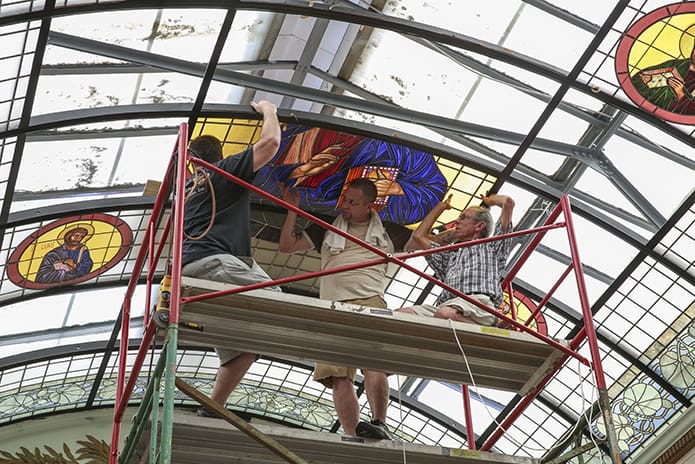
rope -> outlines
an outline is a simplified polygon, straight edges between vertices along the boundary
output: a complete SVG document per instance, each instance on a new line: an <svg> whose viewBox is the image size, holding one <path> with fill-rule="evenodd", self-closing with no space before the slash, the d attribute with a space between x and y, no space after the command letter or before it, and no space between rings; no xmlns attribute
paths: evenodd
<svg viewBox="0 0 695 464"><path fill-rule="evenodd" d="M199 240L205 237L211 229L214 223L214 219L216 215L216 200L214 187L210 179L210 174L200 167L196 167L194 173L192 180L192 186L186 194L184 198L184 204L188 201L190 197L196 190L200 186L207 184L210 192L212 208L210 219L208 226L200 235L193 237L187 234L184 228L184 236L190 240Z"/></svg>

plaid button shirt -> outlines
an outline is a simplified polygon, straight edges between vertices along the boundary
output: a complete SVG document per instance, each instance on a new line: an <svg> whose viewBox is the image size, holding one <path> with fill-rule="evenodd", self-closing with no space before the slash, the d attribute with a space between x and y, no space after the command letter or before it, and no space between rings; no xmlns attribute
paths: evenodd
<svg viewBox="0 0 695 464"><path fill-rule="evenodd" d="M467 295L474 294L488 294L496 307L503 301L501 284L502 276L511 247L511 239L504 239L425 256L427 261L434 270L436 278ZM457 296L443 289L435 304L438 305ZM501 223L498 220L495 227L494 236L503 234Z"/></svg>

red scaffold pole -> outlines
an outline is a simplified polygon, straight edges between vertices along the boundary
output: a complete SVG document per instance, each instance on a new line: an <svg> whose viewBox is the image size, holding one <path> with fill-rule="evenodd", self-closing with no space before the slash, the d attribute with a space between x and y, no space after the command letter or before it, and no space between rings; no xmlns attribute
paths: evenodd
<svg viewBox="0 0 695 464"><path fill-rule="evenodd" d="M176 178L174 203L172 207L173 222L172 245L171 296L169 322L179 324L180 312L181 277L182 259L182 251L184 228L184 209L185 187L188 174L187 164L193 159L188 156L187 147L188 128L187 124L182 124L181 133L179 137L179 153Z"/></svg>
<svg viewBox="0 0 695 464"><path fill-rule="evenodd" d="M133 265L132 273L125 293L123 306L121 312L122 316L116 391L112 435L109 459L110 464L116 464L118 460L118 445L120 437L122 418L133 388L126 388L125 381L129 335L130 313L131 301L145 262L148 251L148 246L142 246ZM164 181L156 197L150 218L150 224L162 215L170 190L169 186L173 176L173 156L165 172ZM148 225L143 238L143 244L147 244L153 231ZM134 364L134 371L130 376L136 378L142 364L141 360L140 365ZM141 345L146 350L151 338L143 345L148 337L146 329ZM134 381L128 382L134 385Z"/></svg>
<svg viewBox="0 0 695 464"><path fill-rule="evenodd" d="M584 279L583 269L577 245L573 221L571 216L569 198L565 196L561 200L567 224L567 232L574 268L574 273L578 290L584 323L583 332L586 336L591 356L593 371L598 393L598 404L603 416L608 447L613 464L619 464L623 462L618 445L617 435L613 423L611 406L604 374L595 326Z"/></svg>
<svg viewBox="0 0 695 464"><path fill-rule="evenodd" d="M617 438L613 424L610 403L607 393L606 385L592 315L585 283L572 220L569 199L564 195L560 200L559 208L564 214L572 261L571 266L574 272L584 320L584 326L570 343L570 348L576 351L584 337L588 339L592 362L591 364L596 380L599 398L599 406L602 411L607 434L607 440L613 464L622 464ZM480 449L484 451L489 451L512 423L516 420L538 395L555 374L558 368L566 362L567 356L566 354L552 371L541 380L536 389L525 396L492 434ZM561 282L568 274L570 270L566 270L561 277Z"/></svg>
<svg viewBox="0 0 695 464"><path fill-rule="evenodd" d="M160 436L160 463L167 464L171 463L173 431L173 419L177 358L181 287L182 250L184 227L185 186L188 173L187 169L188 153L187 147L188 141L188 126L185 122L180 125L178 144L177 171L172 209L173 222L172 241L171 292L169 308L169 317L167 329L167 338L165 354L166 358L164 373L164 396L162 408L162 426Z"/></svg>
<svg viewBox="0 0 695 464"><path fill-rule="evenodd" d="M470 398L470 394L468 385L462 384L462 394L466 427L466 431L468 447L471 450L475 450L476 446L471 407Z"/></svg>

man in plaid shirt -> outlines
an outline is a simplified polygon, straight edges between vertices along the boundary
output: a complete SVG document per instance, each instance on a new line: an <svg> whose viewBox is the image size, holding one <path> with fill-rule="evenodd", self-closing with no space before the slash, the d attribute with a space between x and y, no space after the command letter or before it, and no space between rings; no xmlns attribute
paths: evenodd
<svg viewBox="0 0 695 464"><path fill-rule="evenodd" d="M503 299L501 285L502 275L511 247L511 239L503 239L432 254L425 256L429 264L434 270L436 278L488 307L495 308L501 304ZM472 206L464 210L455 222L455 227L434 240L430 233L435 220L446 210L451 208L451 196L434 207L414 232L410 241L405 248L409 250L425 249L458 242L465 242L489 237L493 229L493 220L489 207L496 206L501 208L501 214L494 228L494 236L511 232L511 222L514 203L512 198L506 195L492 194L482 198L484 206ZM404 312L484 325L495 326L498 318L474 304L447 291L443 290L434 305L423 304L400 309Z"/></svg>

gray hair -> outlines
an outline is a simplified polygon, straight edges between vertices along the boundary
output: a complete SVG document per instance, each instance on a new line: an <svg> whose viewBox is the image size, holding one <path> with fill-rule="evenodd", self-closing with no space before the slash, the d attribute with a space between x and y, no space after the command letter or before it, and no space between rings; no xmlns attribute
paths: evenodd
<svg viewBox="0 0 695 464"><path fill-rule="evenodd" d="M492 215L489 208L481 207L472 207L475 211L473 218L474 222L481 222L485 223L485 227L481 234L483 238L488 237L491 235L494 229L494 224Z"/></svg>

